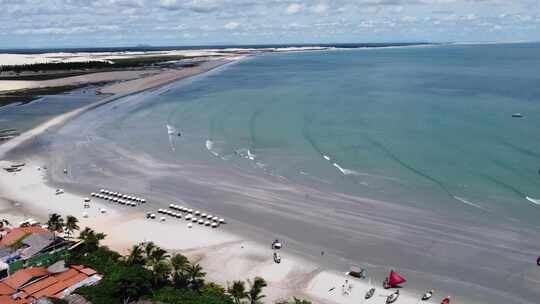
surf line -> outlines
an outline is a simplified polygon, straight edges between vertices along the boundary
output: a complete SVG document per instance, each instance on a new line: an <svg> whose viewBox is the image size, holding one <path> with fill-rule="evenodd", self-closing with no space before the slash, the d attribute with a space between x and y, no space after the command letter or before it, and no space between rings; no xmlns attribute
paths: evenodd
<svg viewBox="0 0 540 304"><path fill-rule="evenodd" d="M463 204L467 206L477 208L485 211L487 210L477 204L470 202L465 199L455 195L451 192L448 189L442 182L422 171L413 167L402 160L396 155L388 148L382 144L371 138L365 135L365 139L387 155L389 157L403 167L416 174L434 183L442 189L450 198Z"/></svg>

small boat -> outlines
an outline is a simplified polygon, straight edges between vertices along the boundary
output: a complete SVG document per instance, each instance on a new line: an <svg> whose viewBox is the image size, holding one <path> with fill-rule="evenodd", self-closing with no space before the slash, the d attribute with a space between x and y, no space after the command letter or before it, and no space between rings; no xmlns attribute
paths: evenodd
<svg viewBox="0 0 540 304"><path fill-rule="evenodd" d="M275 263L279 264L281 262L281 258L278 252L276 250L273 254L273 259Z"/></svg>
<svg viewBox="0 0 540 304"><path fill-rule="evenodd" d="M421 299L422 301L426 301L432 298L433 294L434 291L432 290L430 290L424 294Z"/></svg>
<svg viewBox="0 0 540 304"><path fill-rule="evenodd" d="M521 118L524 116L520 113L514 113L513 112L512 117L517 118Z"/></svg>
<svg viewBox="0 0 540 304"><path fill-rule="evenodd" d="M393 303L398 300L399 294L399 290L396 290L395 292L387 297L386 302L388 304Z"/></svg>
<svg viewBox="0 0 540 304"><path fill-rule="evenodd" d="M363 268L360 268L356 266L352 266L349 271L349 272L345 273L348 275L356 278L365 279L367 276L367 270Z"/></svg>
<svg viewBox="0 0 540 304"><path fill-rule="evenodd" d="M372 298L375 292L375 288L372 288L370 289L366 292L365 297L366 300Z"/></svg>
<svg viewBox="0 0 540 304"><path fill-rule="evenodd" d="M392 270L391 271L389 275L385 280L383 283L383 287L386 289L399 287L398 286L401 284L406 282L406 279L398 274L398 273Z"/></svg>
<svg viewBox="0 0 540 304"><path fill-rule="evenodd" d="M445 298L444 298L441 303L442 304L450 304L450 296L449 296Z"/></svg>

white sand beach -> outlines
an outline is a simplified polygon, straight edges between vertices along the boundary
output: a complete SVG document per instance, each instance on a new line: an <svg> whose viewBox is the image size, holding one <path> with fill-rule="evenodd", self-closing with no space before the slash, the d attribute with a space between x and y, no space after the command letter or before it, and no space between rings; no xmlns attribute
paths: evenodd
<svg viewBox="0 0 540 304"><path fill-rule="evenodd" d="M108 235L104 243L114 249L126 254L132 245L145 241L152 241L172 252L180 252L203 266L209 279L225 285L229 282L262 276L270 283L266 291L268 303L294 296L311 299L316 303L334 303L338 304L361 303L366 292L370 287L366 280L359 280L338 272L325 269L283 249L281 255L284 261L278 265L273 262L271 246L252 241L227 232L220 228L215 229L198 225L188 228L186 220L167 217L167 221L145 219L145 212L92 198L89 209L83 208L84 195L67 192L57 195L54 188L46 184L46 165L41 159L25 159L26 164L21 172L12 173L0 170L0 185L2 216L14 224L30 217L46 222L48 214L56 212L65 215L73 215L80 219L80 227L90 227L95 230L104 232ZM373 283L378 290L372 299L364 303L385 303L385 297L394 291L383 290L379 281ZM409 294L406 290L402 290L398 303L409 304L416 304L421 294ZM348 294L342 293L342 285L348 280L352 288ZM0 167L9 167L13 162L0 161ZM10 205L10 201L19 202L19 207ZM100 209L106 209L107 213L101 214ZM88 214L87 218L83 218L83 212Z"/></svg>
<svg viewBox="0 0 540 304"><path fill-rule="evenodd" d="M39 155L27 156L22 159L26 164L21 172L11 173L1 170L0 175L0 206L4 217L15 224L31 216L44 222L49 214L55 212L64 215L73 215L79 218L81 227L87 226L108 235L105 244L116 250L126 253L131 246L139 242L152 240L159 245L173 252L177 251L187 255L190 259L203 265L210 280L225 284L234 280L243 280L257 276L261 276L268 280L269 286L266 291L268 303L294 296L311 299L317 303L359 303L369 288L367 281L362 281L348 277L343 273L325 268L304 259L292 252L288 252L286 246L282 251L283 263L274 264L269 244L259 243L225 231L222 227L215 229L197 225L188 229L186 220L169 218L165 222L145 219L145 212L137 208L123 207L93 198L89 209L83 208L83 199L90 194L68 192L57 195L53 186L47 183L47 160ZM124 96L159 86L184 78L196 75L232 61L220 60L207 63L198 67L167 71L157 74L111 85L102 89L102 92L113 95L90 105L56 117L39 126L0 146L0 157L4 158L8 153L44 133L62 125L80 114ZM410 294L403 290L398 303L410 304L417 303L420 294ZM392 292L378 287L376 295L368 302L373 303L384 303L385 297ZM349 295L344 295L341 290L345 280L350 280L352 288ZM0 167L11 166L11 161L0 161ZM377 286L381 286L380 282L372 282ZM100 209L106 209L106 213L101 213ZM85 211L88 217L82 217Z"/></svg>

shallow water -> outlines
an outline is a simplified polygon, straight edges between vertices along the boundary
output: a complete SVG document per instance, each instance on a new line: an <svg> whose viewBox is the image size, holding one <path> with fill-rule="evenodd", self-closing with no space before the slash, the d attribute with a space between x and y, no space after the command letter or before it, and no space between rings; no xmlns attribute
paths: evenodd
<svg viewBox="0 0 540 304"><path fill-rule="evenodd" d="M86 113L43 141L54 155L53 174L68 166L71 175L56 174L57 181L94 191L96 186L107 186L160 198L162 205L174 200L227 217L233 224L229 228L261 239L286 238L287 247L343 270L352 264L370 265L372 276L380 280L390 266L401 270L409 279L409 285L419 289L433 288L475 300L466 303L535 303L539 290L540 275L535 260L540 251L539 221L540 209L533 198L540 198L540 119L540 44L448 46L262 55L165 88L125 98ZM511 118L515 112L523 113L524 118ZM324 257L316 257L321 250L326 252Z"/></svg>

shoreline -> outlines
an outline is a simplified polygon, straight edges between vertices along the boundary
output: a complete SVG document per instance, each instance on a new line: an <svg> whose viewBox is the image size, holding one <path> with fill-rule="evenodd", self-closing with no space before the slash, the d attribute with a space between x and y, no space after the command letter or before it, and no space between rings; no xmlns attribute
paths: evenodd
<svg viewBox="0 0 540 304"><path fill-rule="evenodd" d="M271 251L262 244L225 231L214 231L197 227L188 231L184 223L173 223L169 218L165 224L157 222L148 223L144 218L144 212L131 212L126 219L116 206L111 208L106 203L93 201L88 220L82 217L82 203L84 196L68 191L60 196L55 196L53 186L48 183L47 170L39 170L47 161L38 155L23 155L26 165L22 172L13 174L4 172L0 172L0 208L14 224L32 215L44 221L49 213L56 212L65 215L74 215L80 219L82 227L87 226L108 235L104 244L124 254L133 244L150 239L164 248L182 253L201 264L210 274L208 279L225 285L232 280L243 280L257 276L265 277L269 283L267 293L269 302L280 300L294 296L307 298L317 302L346 304L356 302L368 288L365 281L354 282L355 289L351 296L328 294L322 291L334 288L339 289L338 282L348 279L352 282L356 280L338 272L322 268L318 265L285 251L284 260L281 264L274 264L271 257ZM81 108L65 113L37 126L6 143L0 145L0 157L4 159L11 153L44 133L62 126L81 114L124 97L165 86L170 83L205 73L236 60L213 65L197 73L180 74L174 73L170 78L162 76L150 82L146 78L114 84L105 88L102 91L113 95ZM182 230L184 237L172 239L167 237L167 231L172 228ZM402 303L416 303L416 298L404 292L400 298ZM141 230L142 224L149 225L147 232L152 231L148 235ZM101 208L107 208L107 214L103 216L98 213ZM11 162L2 160L0 167L8 166ZM112 218L116 224L112 227L106 224ZM191 238L195 233L198 238ZM377 294L383 289L379 288ZM385 294L391 292L381 291Z"/></svg>
<svg viewBox="0 0 540 304"><path fill-rule="evenodd" d="M210 266L215 264L214 268L204 267L214 273L218 274L221 272L226 273L228 277L234 277L235 273L237 276L240 268L241 272L251 274L257 270L268 273L269 269L263 266L271 267L267 263L269 256L264 250L265 246L263 245L249 245L250 249L253 246L255 249L246 254L238 252L238 246L234 247L234 245L238 245L240 241L247 242L242 238L233 238L229 239L225 238L217 243L208 242L214 245L203 246L193 245L195 247L184 249L188 251L191 258L204 260L205 255ZM355 297L339 297L339 295L329 294L326 291L333 287L338 287L336 290L338 290L340 286L332 286L343 280L344 276L340 273L330 271L329 273L317 266L313 265L314 269L301 263L299 269L295 268L294 271L289 268L288 274L292 272L290 276L294 278L293 282L283 282L284 276L289 276L278 271L277 274L273 274L274 278L273 286L279 291L283 291L284 286L293 286L300 291L301 295L304 291L312 299L325 303L349 303L358 302L362 295L360 291L364 289L360 283L355 288L353 293ZM134 234L130 229L135 229L137 224L142 222L129 218L125 223L121 221L120 227L111 228L112 235ZM223 266L219 258L221 254L231 260L241 260L240 265L234 263L224 271L222 270ZM48 185L47 191L43 190L43 197L47 197L52 194L53 190L52 186L45 181L45 176L43 176L38 184L45 183ZM399 301L401 303L408 303L405 297L409 291L414 291L408 285ZM152 229L162 232L156 234L156 238L160 237L160 234L164 234L163 225L159 226L152 225ZM28 166L37 166L44 161L38 159L30 161ZM45 200L53 205L57 198L53 196ZM122 239L115 237L111 242L118 245ZM62 125L75 117L72 117L64 122L57 125L52 126L53 129ZM77 195L71 199L82 201L82 195ZM22 202L31 201L31 197L22 197ZM29 186L29 181L21 181L26 185L24 189ZM225 277L218 277L214 280L225 280ZM377 281L376 285L378 290L381 290L380 285ZM414 299L415 304L420 293L418 293ZM29 139L37 137L43 133L39 133ZM30 167L25 169L34 171L34 167ZM371 303L378 303L380 302L372 299ZM171 248L164 243L163 247ZM237 277L242 280L248 277ZM446 296L446 294L438 294L438 296ZM105 224L102 220L99 224L103 225ZM293 275L296 273L302 273L302 275ZM459 304L464 298L459 298ZM22 147L26 141L20 143ZM129 245L125 241L123 246ZM164 240L166 244L170 240ZM299 280L303 282L301 284L297 282ZM317 289L320 293L313 291ZM468 301L465 303L476 303ZM61 207L67 204L66 201ZM288 261L288 256L284 258ZM2 150L2 146L0 146L0 151ZM303 271L301 269L309 269ZM256 249L261 247L261 250ZM246 259L245 255L249 256ZM8 179L1 178L8 181ZM119 209L115 207L114 210ZM209 277L213 280L215 278ZM35 193L34 196L38 197Z"/></svg>

